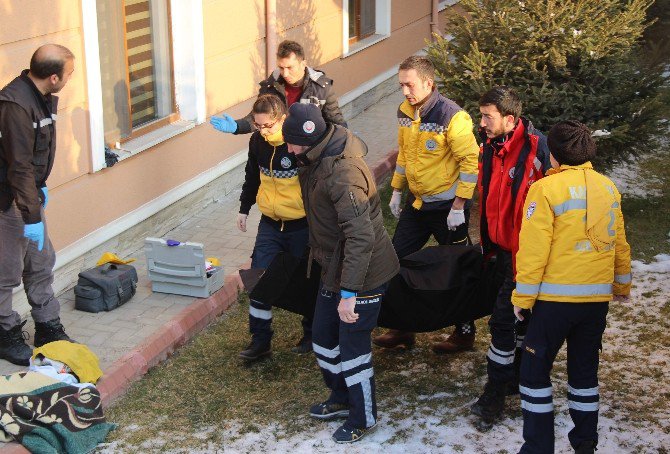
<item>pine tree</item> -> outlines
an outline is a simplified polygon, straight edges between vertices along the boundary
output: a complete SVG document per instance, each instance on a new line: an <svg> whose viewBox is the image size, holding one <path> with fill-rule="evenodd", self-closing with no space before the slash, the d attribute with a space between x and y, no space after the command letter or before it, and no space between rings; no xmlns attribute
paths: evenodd
<svg viewBox="0 0 670 454"><path fill-rule="evenodd" d="M489 88L496 85L507 85L516 89L524 100L524 115L545 132L560 119L577 119L595 130L607 130L611 135L599 138L599 155L605 163L626 158L640 150L651 146L658 131L659 112L663 102L660 95L665 81L661 65L645 62L641 37L648 24L646 12L654 0L518 0L462 0L459 4L465 14L451 14L446 25L447 38L440 38L428 47L428 55L436 66L441 92L463 105L474 117L478 118L478 98Z"/></svg>

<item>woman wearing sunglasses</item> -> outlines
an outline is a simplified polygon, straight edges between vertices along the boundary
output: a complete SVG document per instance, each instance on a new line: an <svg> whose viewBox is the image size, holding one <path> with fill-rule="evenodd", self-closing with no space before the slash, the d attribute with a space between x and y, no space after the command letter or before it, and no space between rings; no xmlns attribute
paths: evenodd
<svg viewBox="0 0 670 454"><path fill-rule="evenodd" d="M308 230L298 177L298 165L295 155L289 153L282 136L282 126L287 114L286 104L278 97L271 94L258 96L252 108L253 121L256 131L252 134L249 144L248 160L245 169L245 178L240 199L241 205L237 220L237 226L241 231L246 232L246 222L251 206L256 202L262 214L254 248L251 267L267 269L274 258L280 252L285 252L299 258L303 256L307 248ZM243 359L253 361L271 354L272 322L271 305L251 299L249 310L249 327L252 338L248 347L238 355ZM312 351L311 320L302 318L303 337L291 351L297 353L307 353Z"/></svg>

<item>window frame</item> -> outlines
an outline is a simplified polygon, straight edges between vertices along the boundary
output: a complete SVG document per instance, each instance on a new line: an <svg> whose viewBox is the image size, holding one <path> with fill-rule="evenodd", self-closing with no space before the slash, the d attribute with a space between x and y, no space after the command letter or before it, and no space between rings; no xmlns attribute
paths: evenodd
<svg viewBox="0 0 670 454"><path fill-rule="evenodd" d="M119 140L119 144L124 144L151 132L175 122L179 120L178 108L175 97L174 65L170 64L169 79L169 84L171 92L171 112L167 115L144 123L136 127L132 127L132 108L129 116L131 134L128 136ZM170 63L174 61L172 50L173 46L172 23L172 11L170 2L167 2L167 10L166 14L167 26L167 52ZM130 70L128 62L128 43L126 27L126 23L124 19L124 36L125 55L126 77L126 85L128 88L128 107L132 107L132 102L130 82ZM112 149L114 144L106 143ZM126 5L124 1L124 18Z"/></svg>
<svg viewBox="0 0 670 454"><path fill-rule="evenodd" d="M361 34L361 2L364 0L353 0L355 9L354 14L355 20L354 25L355 35L354 37L348 36L349 45L355 44L355 43L363 40L375 34L377 26L376 25L376 16L375 19L375 29L372 33L364 34L366 35ZM375 7L376 5L376 0L375 1Z"/></svg>
<svg viewBox="0 0 670 454"><path fill-rule="evenodd" d="M368 36L351 41L349 37L349 0L342 0L343 23L342 58L348 57L387 38L391 35L391 0L375 0L375 29L374 33Z"/></svg>
<svg viewBox="0 0 670 454"><path fill-rule="evenodd" d="M174 113L133 129L133 133L129 139L122 141L120 160L129 157L163 142L206 121L206 96L205 87L203 14L201 0L167 0L169 10L168 18L170 31L169 45L172 64L171 84L173 92ZM96 6L95 0L81 0L88 97L91 157L90 173L96 172L105 168L105 145L103 115L102 88Z"/></svg>

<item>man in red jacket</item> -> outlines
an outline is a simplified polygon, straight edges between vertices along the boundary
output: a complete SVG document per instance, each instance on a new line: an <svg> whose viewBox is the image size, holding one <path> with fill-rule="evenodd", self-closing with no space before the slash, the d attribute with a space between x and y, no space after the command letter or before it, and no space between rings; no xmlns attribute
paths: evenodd
<svg viewBox="0 0 670 454"><path fill-rule="evenodd" d="M518 370L521 358L521 345L526 327L517 325L511 302L511 294L515 287L514 255L517 250L524 201L529 187L533 182L541 178L551 166L546 137L532 126L530 121L521 116L522 104L516 92L509 87L499 86L488 90L480 99L481 126L482 145L480 150L478 183L481 213L480 219L481 241L485 255L496 256L498 265L505 276L489 321L491 342L487 355L487 369L488 379L482 395L470 410L490 424L502 414L506 395L518 392Z"/></svg>

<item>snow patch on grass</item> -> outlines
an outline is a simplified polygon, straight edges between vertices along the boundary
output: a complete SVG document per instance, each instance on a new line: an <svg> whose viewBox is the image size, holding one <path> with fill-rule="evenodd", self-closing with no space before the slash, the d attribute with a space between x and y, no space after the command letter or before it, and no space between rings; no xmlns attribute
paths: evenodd
<svg viewBox="0 0 670 454"><path fill-rule="evenodd" d="M629 164L623 165L618 165L613 168L608 176L615 184L621 194L630 197L657 197L662 195L660 188L660 179L643 171L640 159L636 159Z"/></svg>

